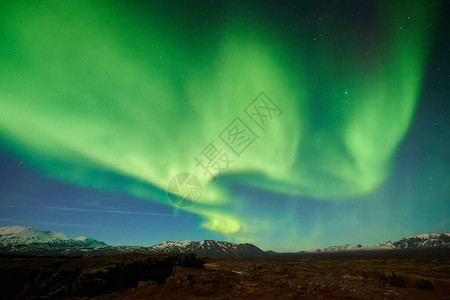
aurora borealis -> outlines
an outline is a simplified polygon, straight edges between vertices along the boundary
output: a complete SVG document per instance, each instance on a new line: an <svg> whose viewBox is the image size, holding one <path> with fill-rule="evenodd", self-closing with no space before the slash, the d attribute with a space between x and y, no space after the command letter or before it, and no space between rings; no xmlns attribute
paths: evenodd
<svg viewBox="0 0 450 300"><path fill-rule="evenodd" d="M39 221L53 231L67 223L86 226L93 237L112 243L154 244L163 240L211 238L253 243L265 249L298 250L320 245L359 242L374 243L418 233L449 231L450 191L450 124L448 116L450 93L449 35L444 29L448 23L443 17L449 6L438 1L360 1L293 3L286 1L269 4L264 2L156 1L144 5L138 1L1 1L0 8L0 142L2 169L0 188L1 223L21 222L38 227ZM212 141L223 147L219 134L238 116L259 136L241 155L228 152L235 163L214 182L197 167L194 157ZM185 172L194 173L200 180L203 188L201 197L195 205L183 208L174 207L167 197L167 184L174 175ZM245 117L244 108L262 92L266 93L283 111L282 116L273 119L264 131ZM119 229L128 239L111 235Z"/></svg>

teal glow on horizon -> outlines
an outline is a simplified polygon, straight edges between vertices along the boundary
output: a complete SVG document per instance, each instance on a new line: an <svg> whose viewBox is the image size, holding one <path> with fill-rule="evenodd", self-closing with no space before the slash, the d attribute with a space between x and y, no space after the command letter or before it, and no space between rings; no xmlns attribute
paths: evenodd
<svg viewBox="0 0 450 300"><path fill-rule="evenodd" d="M48 176L90 188L119 191L134 196L170 205L165 190L170 179L178 173L192 172L202 181L203 193L198 203L185 209L202 217L199 227L219 232L237 241L250 241L262 246L270 244L265 239L276 239L283 248L312 243L316 235L292 239L301 223L289 214L289 203L255 213L248 198L233 191L237 185L276 194L309 198L332 203L343 203L372 195L389 177L397 149L408 132L420 95L432 36L427 27L436 19L437 6L426 1L403 5L380 0L372 15L374 28L366 32L349 21L336 22L331 12L325 10L313 20L292 21L290 32L274 20L266 19L255 11L223 4L207 15L187 6L176 11L167 4L150 4L143 10L117 2L29 2L4 1L0 4L2 27L0 31L0 133L5 148ZM212 184L192 159L227 126L262 90L284 110L283 116L271 122L265 133L252 124L260 137L238 158L229 171ZM270 216L282 219L278 224L269 221ZM318 227L313 232L320 235L323 230ZM286 231L280 236L281 228L293 228Z"/></svg>

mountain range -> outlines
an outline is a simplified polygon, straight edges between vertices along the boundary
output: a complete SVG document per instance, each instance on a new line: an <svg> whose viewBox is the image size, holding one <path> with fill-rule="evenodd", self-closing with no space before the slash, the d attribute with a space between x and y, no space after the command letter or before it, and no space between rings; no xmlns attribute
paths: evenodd
<svg viewBox="0 0 450 300"><path fill-rule="evenodd" d="M205 240L200 242L196 241L167 241L150 247L136 246L111 246L101 241L85 237L80 237L71 239L61 233L53 233L49 231L41 231L32 227L10 226L0 227L0 253L6 254L17 253L28 254L61 255L113 255L130 252L147 254L162 253L177 253L186 254L193 253L203 257L256 257L266 255L264 251L252 244L238 244L222 241Z"/></svg>
<svg viewBox="0 0 450 300"><path fill-rule="evenodd" d="M61 233L53 233L49 231L42 231L31 227L13 226L8 226L4 227L0 227L0 249L4 250L17 251L23 250L31 248L32 249L87 249L108 246L106 243L86 237L80 237L72 239Z"/></svg>
<svg viewBox="0 0 450 300"><path fill-rule="evenodd" d="M207 240L201 241L167 241L150 247L136 246L111 246L101 241L86 237L70 238L61 233L53 233L49 231L42 231L31 227L13 226L0 227L0 254L63 255L73 256L84 255L114 255L124 253L141 253L145 254L168 253L195 254L202 257L225 257L242 258L270 256L279 254L272 251L264 251L250 243L238 244L222 241ZM396 250L415 249L450 248L450 233L433 233L429 234L422 234L404 238L394 242L389 241L373 245L350 245L313 248L306 252L315 253L338 252L373 250Z"/></svg>
<svg viewBox="0 0 450 300"><path fill-rule="evenodd" d="M407 237L395 242L388 241L374 245L351 245L349 244L342 246L317 247L310 250L308 252L320 253L325 252L334 252L353 251L376 250L395 250L418 249L445 248L450 248L450 233L432 233L428 234L423 234Z"/></svg>

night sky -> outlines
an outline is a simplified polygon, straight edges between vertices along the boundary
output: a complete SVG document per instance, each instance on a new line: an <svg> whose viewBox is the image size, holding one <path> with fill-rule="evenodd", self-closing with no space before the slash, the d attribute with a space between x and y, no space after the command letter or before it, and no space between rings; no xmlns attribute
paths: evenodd
<svg viewBox="0 0 450 300"><path fill-rule="evenodd" d="M266 250L295 251L336 244L373 244L421 233L450 232L450 1L248 1L126 1L0 1L0 226L19 225L65 233L70 237L89 236L113 245L151 245L167 240L198 240L211 239L253 243ZM171 189L176 182L180 195Z"/></svg>

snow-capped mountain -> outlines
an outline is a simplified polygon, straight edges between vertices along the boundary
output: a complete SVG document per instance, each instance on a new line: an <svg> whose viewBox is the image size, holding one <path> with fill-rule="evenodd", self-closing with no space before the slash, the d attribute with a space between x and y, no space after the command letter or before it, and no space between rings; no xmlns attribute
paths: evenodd
<svg viewBox="0 0 450 300"><path fill-rule="evenodd" d="M134 246L111 246L99 241L86 237L80 237L71 239L61 233L52 233L48 231L42 231L31 227L11 226L0 227L0 252L9 253L46 254L77 255L115 255L123 253L141 253L145 254L164 253L171 253L194 254L205 257L255 257L265 255L265 252L252 244L236 244L228 242L208 240L202 241L167 241L150 247Z"/></svg>
<svg viewBox="0 0 450 300"><path fill-rule="evenodd" d="M402 239L396 242L392 243L395 248L398 249L433 248L439 248L450 247L450 233L433 233L429 234L422 234L405 238Z"/></svg>
<svg viewBox="0 0 450 300"><path fill-rule="evenodd" d="M0 249L10 251L21 251L29 249L34 250L40 249L44 250L49 249L76 249L104 247L108 245L103 242L95 240L91 238L84 237L80 237L73 239L69 238L61 233L53 233L49 231L42 231L31 227L13 226L8 226L4 227L0 227Z"/></svg>
<svg viewBox="0 0 450 300"><path fill-rule="evenodd" d="M415 249L443 248L450 248L450 233L432 233L430 234L423 234L407 237L395 242L388 241L374 245L352 245L348 244L344 246L340 246L318 247L312 249L308 252L314 252L318 253L325 252L353 251L364 250L392 250Z"/></svg>
<svg viewBox="0 0 450 300"><path fill-rule="evenodd" d="M146 254L163 253L195 254L202 257L257 257L277 254L264 251L250 243L238 244L222 241L207 240L201 241L167 241L150 247L136 246L111 246L103 242L87 237L69 238L61 233L53 233L49 231L42 231L31 227L13 226L0 227L0 253L9 253L79 255L114 255L133 252ZM316 253L370 250L392 250L415 249L446 248L450 249L450 233L432 233L430 234L422 234L404 238L395 242L388 241L374 245L352 245L321 247L317 247L307 251Z"/></svg>
<svg viewBox="0 0 450 300"><path fill-rule="evenodd" d="M155 252L172 253L193 253L205 257L254 257L266 255L264 251L252 244L247 243L241 244L236 244L223 241L205 240L200 242L194 241L167 241L151 247Z"/></svg>

